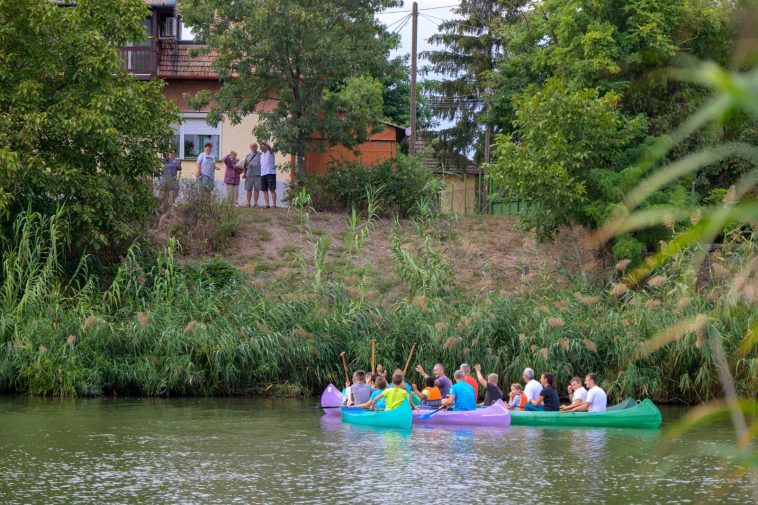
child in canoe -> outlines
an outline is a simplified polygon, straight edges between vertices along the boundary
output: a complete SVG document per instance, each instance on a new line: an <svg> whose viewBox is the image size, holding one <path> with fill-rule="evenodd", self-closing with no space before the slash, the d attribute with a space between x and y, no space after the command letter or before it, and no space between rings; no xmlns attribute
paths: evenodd
<svg viewBox="0 0 758 505"><path fill-rule="evenodd" d="M362 404L356 405L356 407L369 408L371 404L371 401L375 399L385 391L387 387L387 382L383 376L380 375L376 377L374 383L376 388L371 394L369 401ZM382 398L375 402L375 408L381 410L386 409L386 402L384 398Z"/></svg>
<svg viewBox="0 0 758 505"><path fill-rule="evenodd" d="M412 384L413 392L420 398L422 406L436 408L440 407L442 398L440 390L435 384L435 379L430 376L424 379L424 389L420 392L416 385Z"/></svg>
<svg viewBox="0 0 758 505"><path fill-rule="evenodd" d="M413 411L417 408L412 402L409 394L406 390L402 373L395 373L392 378L393 387L385 389L381 394L377 395L374 399L369 401L368 408L374 408L377 403L383 399L386 401L386 405L385 410L392 410L400 406L403 402L407 401Z"/></svg>
<svg viewBox="0 0 758 505"><path fill-rule="evenodd" d="M510 390L508 406L511 409L517 409L523 411L528 399L527 395L523 391L522 385L519 383L513 383Z"/></svg>

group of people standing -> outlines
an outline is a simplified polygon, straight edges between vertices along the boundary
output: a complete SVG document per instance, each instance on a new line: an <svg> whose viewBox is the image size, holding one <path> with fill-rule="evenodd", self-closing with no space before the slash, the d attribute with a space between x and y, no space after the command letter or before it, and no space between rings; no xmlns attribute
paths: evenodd
<svg viewBox="0 0 758 505"><path fill-rule="evenodd" d="M489 406L499 400L505 400L503 392L498 385L498 375L492 372L485 378L481 371L481 365L475 365L476 378L472 377L470 365L463 363L453 374L454 383L445 374L444 366L438 362L433 368L431 377L420 364L415 370L424 378L424 387L421 391L415 384L408 384L399 368L392 375L392 388L388 383L385 372L379 364L376 375L359 370L353 374L352 383L347 380L343 401L344 405L391 410L407 399L413 408L417 408L411 400L412 394L418 398L422 407L433 408L446 408L457 411L476 410L480 385L484 391L482 406ZM535 378L534 369L526 368L523 373L525 387L518 383L513 383L507 403L509 408L530 411L587 412L605 412L607 404L607 394L598 386L596 373L588 373L584 380L585 390L579 377L572 378L568 387L570 404L561 406L553 374L546 372L541 374L539 383Z"/></svg>
<svg viewBox="0 0 758 505"><path fill-rule="evenodd" d="M268 143L260 141L260 151L256 142L250 143L250 150L243 159L238 159L236 151L232 150L223 159L225 167L224 182L229 203L233 205L237 202L241 180L244 179L244 184L247 195L247 207L257 207L260 193L263 193L265 208L277 207L276 182L276 166L274 153ZM165 202L169 205L173 205L178 197L179 189L178 177L182 169L181 161L176 158L176 150L172 148L165 158L161 186ZM206 143L196 162L196 176L200 189L205 192L212 192L215 188L215 171L221 169L217 166L212 143Z"/></svg>

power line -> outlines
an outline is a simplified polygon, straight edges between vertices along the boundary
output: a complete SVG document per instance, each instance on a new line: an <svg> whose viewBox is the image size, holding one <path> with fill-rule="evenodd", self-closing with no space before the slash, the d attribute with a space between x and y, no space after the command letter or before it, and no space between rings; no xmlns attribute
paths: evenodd
<svg viewBox="0 0 758 505"><path fill-rule="evenodd" d="M392 26L397 25L397 24L407 20L410 16L410 14L403 17L402 17L386 26L386 29L389 30Z"/></svg>
<svg viewBox="0 0 758 505"><path fill-rule="evenodd" d="M418 11L445 9L456 7L459 7L459 4L455 4L453 5L441 6L435 7L419 8ZM396 10L392 11L388 11L380 12L375 13L375 15L393 14L399 13L403 13L414 12L411 10Z"/></svg>
<svg viewBox="0 0 758 505"><path fill-rule="evenodd" d="M398 33L406 26L408 22L413 16L411 15L407 15L404 20L404 21L397 29L393 30L393 33Z"/></svg>

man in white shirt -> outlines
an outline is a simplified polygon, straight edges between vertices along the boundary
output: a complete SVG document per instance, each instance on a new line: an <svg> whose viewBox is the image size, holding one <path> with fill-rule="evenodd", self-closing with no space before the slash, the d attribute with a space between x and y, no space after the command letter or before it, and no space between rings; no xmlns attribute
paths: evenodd
<svg viewBox="0 0 758 505"><path fill-rule="evenodd" d="M586 399L582 403L574 404L562 412L581 412L585 411L590 413L595 412L605 412L607 407L607 396L603 389L597 386L597 375L593 373L589 373L585 378L585 385L588 389Z"/></svg>
<svg viewBox="0 0 758 505"><path fill-rule="evenodd" d="M543 387L538 381L534 379L534 370L530 368L526 368L523 373L523 378L525 382L524 393L527 397L528 402L534 401L538 399L543 388Z"/></svg>
<svg viewBox="0 0 758 505"><path fill-rule="evenodd" d="M276 168L274 155L268 143L264 142L260 142L261 153L262 152L260 160L261 190L263 194L266 208L270 208L269 201L269 192L273 200L271 206L275 208L277 204L276 187Z"/></svg>
<svg viewBox="0 0 758 505"><path fill-rule="evenodd" d="M567 405L561 406L560 410L564 410L572 407L582 403L586 400L587 395L587 391L582 385L581 378L577 377L573 377L571 380L567 390L571 404Z"/></svg>
<svg viewBox="0 0 758 505"><path fill-rule="evenodd" d="M204 147L204 152L201 152L197 160L197 176L201 190L208 192L212 191L215 187L215 170L219 170L215 163L215 156L211 153L213 145L210 143L206 143Z"/></svg>

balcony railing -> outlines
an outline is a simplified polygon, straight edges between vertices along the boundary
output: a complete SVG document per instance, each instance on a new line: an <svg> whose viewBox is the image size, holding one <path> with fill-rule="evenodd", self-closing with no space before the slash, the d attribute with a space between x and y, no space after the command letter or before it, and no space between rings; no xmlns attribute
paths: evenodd
<svg viewBox="0 0 758 505"><path fill-rule="evenodd" d="M139 77L148 78L156 74L158 61L157 54L157 48L150 46L131 46L119 48L119 55L122 60L122 66L132 74Z"/></svg>

